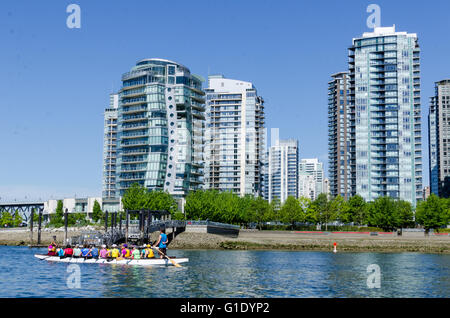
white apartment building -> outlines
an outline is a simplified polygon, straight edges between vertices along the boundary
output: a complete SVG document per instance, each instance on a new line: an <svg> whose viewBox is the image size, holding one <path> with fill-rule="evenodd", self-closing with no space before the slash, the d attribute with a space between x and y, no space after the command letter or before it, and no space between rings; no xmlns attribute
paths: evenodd
<svg viewBox="0 0 450 318"><path fill-rule="evenodd" d="M257 91L252 83L238 80L228 79L221 75L214 75L208 77L208 87L206 91L206 104L205 159L204 180L206 189L216 189L220 191L231 191L242 196L249 194L257 196L262 194L262 175L264 156L264 142L265 138L264 123L264 99L257 95Z"/></svg>
<svg viewBox="0 0 450 318"><path fill-rule="evenodd" d="M323 164L316 158L312 159L301 159L299 165L299 188L298 197L305 197L314 200L324 191L324 179Z"/></svg>
<svg viewBox="0 0 450 318"><path fill-rule="evenodd" d="M267 154L268 159L267 170L265 178L265 191L264 196L270 203L274 198L278 198L282 204L289 196L298 197L298 153L299 151L298 140L293 139L283 140L279 140L279 132L278 128L271 129L271 145Z"/></svg>

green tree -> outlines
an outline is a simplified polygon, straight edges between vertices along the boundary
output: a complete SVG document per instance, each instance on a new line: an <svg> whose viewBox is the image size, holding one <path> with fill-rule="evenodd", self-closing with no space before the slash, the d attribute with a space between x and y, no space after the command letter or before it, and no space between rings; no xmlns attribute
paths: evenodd
<svg viewBox="0 0 450 318"><path fill-rule="evenodd" d="M359 195L356 195L351 197L348 201L348 215L349 213L348 219L351 223L352 222L356 223L361 226L367 224L367 220L368 206L366 202L363 197Z"/></svg>
<svg viewBox="0 0 450 318"><path fill-rule="evenodd" d="M31 221L35 222L38 222L39 220L39 210L35 210L33 216L33 220Z"/></svg>
<svg viewBox="0 0 450 318"><path fill-rule="evenodd" d="M63 207L63 202L62 200L58 200L57 203L57 207L55 213L57 217L62 219L63 217L63 212L64 214Z"/></svg>
<svg viewBox="0 0 450 318"><path fill-rule="evenodd" d="M273 221L280 221L281 219L280 214L279 214L281 206L281 202L279 198L276 196L275 195L270 203L270 211L271 215L270 220Z"/></svg>
<svg viewBox="0 0 450 318"><path fill-rule="evenodd" d="M292 227L293 230L295 223L295 222L299 222L303 221L303 211L298 200L294 197L292 196L288 196L288 197L284 203L281 207L280 212L281 221L285 223L290 223Z"/></svg>
<svg viewBox="0 0 450 318"><path fill-rule="evenodd" d="M397 222L397 227L401 228L405 228L410 227L414 225L414 214L412 209L412 205L408 202L403 200L398 200L395 202L396 206Z"/></svg>
<svg viewBox="0 0 450 318"><path fill-rule="evenodd" d="M86 217L86 214L84 213L69 213L68 216L68 226L75 226L73 225L84 226L89 225L90 223Z"/></svg>
<svg viewBox="0 0 450 318"><path fill-rule="evenodd" d="M317 208L313 201L310 198L302 197L298 199L303 211L303 215L302 222L304 222L312 224L316 224L319 222L318 219L318 214L316 208Z"/></svg>
<svg viewBox="0 0 450 318"><path fill-rule="evenodd" d="M217 208L217 204L219 193L217 190L198 190L196 191L192 191L188 194L186 198L185 209L186 218L194 220L202 220L213 219L213 216L218 213Z"/></svg>
<svg viewBox="0 0 450 318"><path fill-rule="evenodd" d="M315 214L315 218L321 225L325 224L325 230L329 229L327 228L328 222L335 220L336 216L336 212L335 207L328 199L328 197L325 193L321 193L317 198L317 199L313 201L313 211Z"/></svg>
<svg viewBox="0 0 450 318"><path fill-rule="evenodd" d="M93 207L93 211L92 218L95 223L99 222L98 221L103 219L103 213L101 209L101 207L98 201L96 200L95 199Z"/></svg>
<svg viewBox="0 0 450 318"><path fill-rule="evenodd" d="M449 220L448 210L446 206L447 204L445 199L441 199L434 194L431 194L426 201L420 202L416 210L415 218L416 222L424 227L427 235L430 229L435 229L448 224Z"/></svg>
<svg viewBox="0 0 450 318"><path fill-rule="evenodd" d="M300 197L298 200L300 208L301 208L301 214L299 218L299 222L308 222L308 214L312 203L311 199L304 197Z"/></svg>
<svg viewBox="0 0 450 318"><path fill-rule="evenodd" d="M178 205L176 200L167 192L159 190L153 190L151 191L140 185L136 183L129 187L125 192L122 198L122 201L124 209L132 211L147 210L165 210L171 213L173 217L177 211L178 213ZM136 214L133 218L137 218Z"/></svg>
<svg viewBox="0 0 450 318"><path fill-rule="evenodd" d="M54 214L50 216L50 220L49 225L56 227L60 227L64 226L63 213L63 202L62 200L58 200L57 203L57 207Z"/></svg>
<svg viewBox="0 0 450 318"><path fill-rule="evenodd" d="M330 214L331 216L330 221L338 220L344 223L350 223L351 219L349 215L349 208L348 204L344 199L342 196L339 195L329 201L330 209L331 213Z"/></svg>
<svg viewBox="0 0 450 318"><path fill-rule="evenodd" d="M164 210L169 211L173 216L178 210L178 206L176 200L167 192L159 190L151 190L153 191L146 190L144 193L144 200L142 207L138 210L142 209L153 210Z"/></svg>
<svg viewBox="0 0 450 318"><path fill-rule="evenodd" d="M19 227L22 222L23 222L23 218L22 217L18 211L16 211L13 222L13 226L15 227Z"/></svg>
<svg viewBox="0 0 450 318"><path fill-rule="evenodd" d="M398 227L399 222L398 217L397 208L397 204L393 198L387 197L379 197L370 203L369 207L368 220L369 226L379 227L385 230L392 230Z"/></svg>
<svg viewBox="0 0 450 318"><path fill-rule="evenodd" d="M131 187L126 190L122 198L122 203L125 210L139 210L145 207L147 197L146 194L146 190L142 185L141 187L138 183L134 183Z"/></svg>
<svg viewBox="0 0 450 318"><path fill-rule="evenodd" d="M4 211L3 211L1 215L0 221L1 227L5 227L5 225L9 227L13 226L13 217L10 212Z"/></svg>
<svg viewBox="0 0 450 318"><path fill-rule="evenodd" d="M177 211L172 217L173 220L181 220L181 221L185 220L185 216L181 211Z"/></svg>

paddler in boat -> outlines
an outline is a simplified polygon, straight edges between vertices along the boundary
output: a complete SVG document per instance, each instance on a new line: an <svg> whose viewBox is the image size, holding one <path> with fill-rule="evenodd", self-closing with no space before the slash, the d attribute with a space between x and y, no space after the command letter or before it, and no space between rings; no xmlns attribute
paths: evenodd
<svg viewBox="0 0 450 318"><path fill-rule="evenodd" d="M97 259L99 258L99 252L98 248L94 245L92 245L90 250L90 254L92 258Z"/></svg>
<svg viewBox="0 0 450 318"><path fill-rule="evenodd" d="M139 249L135 246L133 246L132 249L131 254L131 258L134 259L140 259L141 257L140 258L140 253Z"/></svg>
<svg viewBox="0 0 450 318"><path fill-rule="evenodd" d="M107 250L106 245L102 245L102 249L100 251L100 258L105 259L109 258L110 254L111 253Z"/></svg>
<svg viewBox="0 0 450 318"><path fill-rule="evenodd" d="M121 245L123 246L121 253L122 257L125 258L129 258L131 256L130 251L128 248L128 245L126 244Z"/></svg>
<svg viewBox="0 0 450 318"><path fill-rule="evenodd" d="M148 244L141 247L143 248L141 254L141 258L154 258L154 254L150 244Z"/></svg>
<svg viewBox="0 0 450 318"><path fill-rule="evenodd" d="M80 245L76 244L75 248L73 250L73 258L80 258L81 254L81 252Z"/></svg>
<svg viewBox="0 0 450 318"><path fill-rule="evenodd" d="M164 256L163 254L167 255L167 251L166 253L167 248L168 238L166 234L165 233L165 229L161 228L163 229L160 229L160 235L157 242L155 243L154 247L158 247L158 252L160 252L160 257L161 259L165 257Z"/></svg>
<svg viewBox="0 0 450 318"><path fill-rule="evenodd" d="M64 250L64 256L67 257L72 257L73 255L73 249L72 249L70 244L68 244Z"/></svg>
<svg viewBox="0 0 450 318"><path fill-rule="evenodd" d="M56 255L60 257L60 259L64 258L65 254L64 249L62 247L58 247L56 253Z"/></svg>
<svg viewBox="0 0 450 318"><path fill-rule="evenodd" d="M55 256L56 254L56 244L57 243L53 242L48 246L48 255L51 256Z"/></svg>
<svg viewBox="0 0 450 318"><path fill-rule="evenodd" d="M92 258L90 251L90 249L87 244L85 244L83 249L81 251L81 256L86 259Z"/></svg>
<svg viewBox="0 0 450 318"><path fill-rule="evenodd" d="M110 252L110 256L115 259L116 257L117 259L120 255L120 252L118 248L117 250L117 245L115 244L112 245L112 250Z"/></svg>

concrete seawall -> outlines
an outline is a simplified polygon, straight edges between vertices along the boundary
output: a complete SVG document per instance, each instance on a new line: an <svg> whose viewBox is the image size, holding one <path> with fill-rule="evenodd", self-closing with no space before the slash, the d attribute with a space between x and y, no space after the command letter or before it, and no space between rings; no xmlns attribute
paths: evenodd
<svg viewBox="0 0 450 318"><path fill-rule="evenodd" d="M285 250L308 251L333 251L333 242L337 242L337 252L413 252L450 254L450 238L448 235L442 236L432 236L426 237L421 233L406 233L402 236L398 236L394 234L387 234L376 236L371 236L366 234L348 233L334 233L322 235L297 233L293 231L244 231L241 231L237 238L233 238L205 233L182 233L177 236L169 247L173 249L220 249L243 250Z"/></svg>
<svg viewBox="0 0 450 318"><path fill-rule="evenodd" d="M405 233L401 237L394 234L384 234L376 236L357 233L301 233L293 231L251 231L241 230L238 237L231 237L207 233L189 232L184 232L178 235L169 245L169 249L219 249L242 250L278 250L313 251L332 251L334 242L336 242L338 252L414 252L450 254L450 235L431 235L427 238L421 233ZM1 229L0 234L0 245L29 245L29 230L7 230ZM64 231L56 230L52 231L43 231L41 235L43 245L49 244L55 234L58 242L62 242L64 238ZM71 229L68 233L69 237L79 235L83 229ZM152 242L157 239L159 233L155 232L151 236ZM37 233L34 234L34 243L37 239Z"/></svg>

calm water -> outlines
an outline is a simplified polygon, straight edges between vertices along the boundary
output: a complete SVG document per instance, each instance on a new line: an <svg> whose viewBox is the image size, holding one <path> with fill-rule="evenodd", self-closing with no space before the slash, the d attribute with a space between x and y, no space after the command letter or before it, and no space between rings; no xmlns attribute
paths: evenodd
<svg viewBox="0 0 450 318"><path fill-rule="evenodd" d="M68 288L67 281L71 273L67 272L69 264L53 263L34 258L32 254L45 252L45 249L30 249L26 247L0 247L0 297L450 297L450 255L438 255L414 253L347 253L260 251L193 251L171 250L169 255L180 257L187 257L191 260L181 268L172 267L138 267L103 264L80 264L81 280L81 288ZM375 263L381 268L381 288L373 289L367 288L367 266Z"/></svg>

